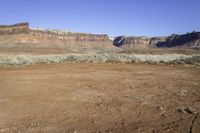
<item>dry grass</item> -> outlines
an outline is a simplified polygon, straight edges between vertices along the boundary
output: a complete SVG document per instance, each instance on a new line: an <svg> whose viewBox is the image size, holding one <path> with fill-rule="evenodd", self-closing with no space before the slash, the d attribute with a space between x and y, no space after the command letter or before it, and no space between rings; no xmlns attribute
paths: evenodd
<svg viewBox="0 0 200 133"><path fill-rule="evenodd" d="M129 63L136 62L158 63L178 63L195 64L199 64L200 62L200 55L193 55L173 54L156 55L146 54L98 54L64 54L44 55L38 55L22 54L18 55L4 54L0 54L0 64L1 66L12 65L23 65L28 64L43 63L47 64L52 63L86 63L95 62L99 63L110 62Z"/></svg>

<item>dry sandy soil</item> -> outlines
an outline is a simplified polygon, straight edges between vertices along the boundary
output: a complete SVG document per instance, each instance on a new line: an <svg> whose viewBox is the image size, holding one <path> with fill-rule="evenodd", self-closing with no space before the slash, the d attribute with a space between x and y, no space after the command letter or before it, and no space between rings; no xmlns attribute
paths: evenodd
<svg viewBox="0 0 200 133"><path fill-rule="evenodd" d="M0 68L0 132L22 132L75 133L133 133L137 132L152 133L162 132L181 133L199 133L200 129L200 68L178 66L154 65L142 64L52 64L48 65L34 65L17 68Z"/></svg>
<svg viewBox="0 0 200 133"><path fill-rule="evenodd" d="M196 54L200 54L200 50L194 49L180 49L174 48L166 49L168 48L162 49L163 48L151 49L147 49L129 50L124 50L116 48L114 49L110 48L104 49L98 48L100 49L94 48L80 48L82 47L76 48L47 48L29 47L25 47L23 44L22 46L14 47L4 47L0 46L0 53L11 54L26 54L24 53L33 54L60 54L77 53L79 54L84 53L122 53L126 53L133 54L131 53L138 54L157 54L161 55L164 54L182 54L187 55Z"/></svg>

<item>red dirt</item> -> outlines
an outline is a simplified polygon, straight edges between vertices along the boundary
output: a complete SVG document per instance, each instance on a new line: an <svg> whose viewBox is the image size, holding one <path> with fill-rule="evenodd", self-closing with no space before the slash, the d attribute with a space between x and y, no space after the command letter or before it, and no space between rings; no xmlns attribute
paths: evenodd
<svg viewBox="0 0 200 133"><path fill-rule="evenodd" d="M138 64L52 64L50 65L35 65L12 69L0 69L0 132L47 132L58 133L62 132L71 133L121 133L144 132L149 132L158 133L156 132L186 133L190 132L197 133L200 131L200 117L197 112L200 112L200 68L191 68L176 66ZM193 110L186 111L182 110L184 108L188 108Z"/></svg>

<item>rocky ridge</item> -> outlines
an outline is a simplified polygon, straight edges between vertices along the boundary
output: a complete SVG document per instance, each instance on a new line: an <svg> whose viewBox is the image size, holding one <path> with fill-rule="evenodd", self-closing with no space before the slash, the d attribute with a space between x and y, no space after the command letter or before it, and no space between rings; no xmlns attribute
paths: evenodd
<svg viewBox="0 0 200 133"><path fill-rule="evenodd" d="M110 37L105 34L99 34L81 33L62 30L48 30L40 28L30 28L28 23L19 23L12 25L0 25L0 48L21 48L22 46L25 48L51 48L49 49L56 48L64 49L66 48L70 49L75 48L84 48L105 49L109 48L113 49L117 49L117 47L128 50L137 49L161 48L185 48L200 49L200 32L193 32L181 35L174 34L170 36L158 37L147 37L143 36L139 37L135 36L125 37L127 36Z"/></svg>
<svg viewBox="0 0 200 133"><path fill-rule="evenodd" d="M189 33L182 35L173 34L173 35L166 37L133 37L119 36L114 38L113 44L118 47L120 47L126 49L136 49L153 48L195 48L199 49L200 47L200 32L191 32L193 33Z"/></svg>
<svg viewBox="0 0 200 133"><path fill-rule="evenodd" d="M112 45L112 41L110 41L108 35L104 34L99 34L81 33L65 31L57 30L55 30L33 29L29 27L29 23L18 23L20 24L10 25L1 25L0 28L0 46L11 46L11 44L15 47L16 45L23 44L28 44L33 47L35 46L40 47L70 47L95 47L100 48L104 47L108 48L111 47L115 47Z"/></svg>

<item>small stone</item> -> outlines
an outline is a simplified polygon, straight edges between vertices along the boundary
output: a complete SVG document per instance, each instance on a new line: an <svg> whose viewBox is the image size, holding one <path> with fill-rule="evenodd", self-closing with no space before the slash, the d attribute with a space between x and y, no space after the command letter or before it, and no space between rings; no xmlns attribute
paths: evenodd
<svg viewBox="0 0 200 133"><path fill-rule="evenodd" d="M97 106L104 106L101 104L97 104Z"/></svg>
<svg viewBox="0 0 200 133"><path fill-rule="evenodd" d="M165 114L160 115L163 117L165 117Z"/></svg>
<svg viewBox="0 0 200 133"><path fill-rule="evenodd" d="M182 90L180 93L181 96L186 96L187 90Z"/></svg>
<svg viewBox="0 0 200 133"><path fill-rule="evenodd" d="M164 107L160 106L156 106L156 109L161 111L164 110Z"/></svg>

